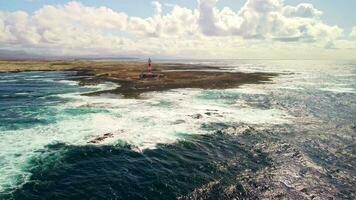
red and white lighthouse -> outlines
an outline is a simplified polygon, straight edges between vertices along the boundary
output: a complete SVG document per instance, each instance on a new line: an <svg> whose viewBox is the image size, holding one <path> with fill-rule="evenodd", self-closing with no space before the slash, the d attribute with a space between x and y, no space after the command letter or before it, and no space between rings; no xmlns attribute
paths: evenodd
<svg viewBox="0 0 356 200"><path fill-rule="evenodd" d="M152 66L151 62L152 62L150 58L148 60L148 72L151 73L152 73Z"/></svg>

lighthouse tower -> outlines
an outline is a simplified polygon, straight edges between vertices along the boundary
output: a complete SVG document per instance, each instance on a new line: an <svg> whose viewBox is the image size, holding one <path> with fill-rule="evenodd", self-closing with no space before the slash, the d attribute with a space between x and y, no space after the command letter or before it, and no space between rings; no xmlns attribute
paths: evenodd
<svg viewBox="0 0 356 200"><path fill-rule="evenodd" d="M152 62L150 58L148 60L148 73L152 73Z"/></svg>
<svg viewBox="0 0 356 200"><path fill-rule="evenodd" d="M153 71L152 62L150 58L148 60L147 68L147 72L143 72L139 75L139 79L142 80L157 80L165 76L163 75L165 74L159 74L153 73Z"/></svg>

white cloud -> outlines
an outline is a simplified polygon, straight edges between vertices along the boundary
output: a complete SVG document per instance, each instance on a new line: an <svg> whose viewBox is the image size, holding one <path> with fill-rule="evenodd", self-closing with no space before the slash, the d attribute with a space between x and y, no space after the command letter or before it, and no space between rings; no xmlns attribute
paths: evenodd
<svg viewBox="0 0 356 200"><path fill-rule="evenodd" d="M32 18L35 25L41 28L47 29L70 26L71 27L73 26L81 28L112 29L116 29L125 30L128 17L125 13L117 12L105 7L93 8L95 7L87 7L77 2L70 2L62 6L46 6L35 12Z"/></svg>
<svg viewBox="0 0 356 200"><path fill-rule="evenodd" d="M312 18L319 17L322 15L322 11L315 9L313 5L311 4L310 4L303 3L296 6L297 7L289 6L285 6L282 11L283 11L283 15L287 17L293 17Z"/></svg>
<svg viewBox="0 0 356 200"><path fill-rule="evenodd" d="M356 39L356 27L355 25L352 29L351 34L350 32L350 37Z"/></svg>
<svg viewBox="0 0 356 200"><path fill-rule="evenodd" d="M155 14L157 15L161 15L162 11L162 4L158 1L152 1L153 6L154 4L155 10Z"/></svg>
<svg viewBox="0 0 356 200"><path fill-rule="evenodd" d="M218 25L217 20L218 22L215 6L218 1L219 0L198 0L199 10L199 23L202 33L206 35L220 35L221 30Z"/></svg>
<svg viewBox="0 0 356 200"><path fill-rule="evenodd" d="M241 10L238 13L226 8L220 11L216 9L217 0L199 0L200 17L199 21L203 33L207 35L232 35L241 36L247 39L273 39L283 41L304 41L309 42L319 40L334 40L342 35L342 29L336 26L329 26L322 22L320 19L322 12L316 9L310 4L300 4L295 7L291 6L286 6L283 4L283 0L248 0Z"/></svg>
<svg viewBox="0 0 356 200"><path fill-rule="evenodd" d="M194 35L198 34L198 26L197 22L198 18L198 13L195 11L177 6L174 6L170 13L163 15L159 15L157 14L151 17L145 19L143 18L133 17L129 18L128 23L128 27L127 31L134 33L138 36L143 37L168 37L175 38L190 37Z"/></svg>
<svg viewBox="0 0 356 200"><path fill-rule="evenodd" d="M37 46L60 46L73 48L77 46L82 48L82 45L92 45L98 41L105 40L106 34L105 32L125 30L126 28L128 16L123 13L114 12L113 10L103 7L98 8L86 7L79 3L75 2L71 2L63 6L45 6L30 16L26 13L21 11L10 13L3 13L0 18L2 22L3 30L1 35L5 35L5 37L1 37L1 43L36 47ZM107 40L111 40L109 36Z"/></svg>
<svg viewBox="0 0 356 200"><path fill-rule="evenodd" d="M1 16L2 20L2 33L3 37L0 37L4 40L11 44L30 45L38 44L41 38L36 29L36 27L30 26L29 25L29 17L27 13L22 11L16 11L18 12L8 13L3 13Z"/></svg>
<svg viewBox="0 0 356 200"><path fill-rule="evenodd" d="M235 11L227 7L219 10L216 6L219 0L198 0L198 9L190 9L175 5L169 5L169 12L162 12L167 6L163 7L159 1L153 1L152 5L155 9L154 15L146 18L128 16L125 12L120 12L104 7L89 7L75 1L56 6L48 5L41 8L32 14L21 11L15 12L0 12L0 44L5 47L16 48L31 48L44 49L49 52L68 54L149 54L190 56L217 56L230 57L242 55L247 56L248 52L260 52L264 49L271 47L285 48L298 46L302 48L301 42L305 42L317 48L333 45L342 34L342 29L336 26L330 26L322 22L320 17L323 13L309 4L302 4L295 6L284 5L283 0L247 0L244 6L239 11ZM355 28L350 36L355 37L356 33Z"/></svg>

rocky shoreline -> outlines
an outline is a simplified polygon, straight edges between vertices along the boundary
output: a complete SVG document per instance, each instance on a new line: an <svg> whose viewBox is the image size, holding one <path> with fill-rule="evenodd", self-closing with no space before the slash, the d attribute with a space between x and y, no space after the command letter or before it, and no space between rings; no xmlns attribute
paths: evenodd
<svg viewBox="0 0 356 200"><path fill-rule="evenodd" d="M109 81L121 85L117 89L92 93L86 95L99 95L105 93L109 93L120 94L127 98L139 98L140 94L147 92L158 91L163 91L172 89L187 88L216 89L221 89L234 88L246 84L258 84L271 81L271 78L279 74L269 73L253 73L231 72L215 66L208 66L188 64L170 63L160 63L154 64L154 73L161 75L161 78L152 80L140 80L139 75L146 70L146 63L134 61L53 61L0 61L0 72L46 71L78 71L77 76L82 78L73 78L79 81L81 85L91 85Z"/></svg>

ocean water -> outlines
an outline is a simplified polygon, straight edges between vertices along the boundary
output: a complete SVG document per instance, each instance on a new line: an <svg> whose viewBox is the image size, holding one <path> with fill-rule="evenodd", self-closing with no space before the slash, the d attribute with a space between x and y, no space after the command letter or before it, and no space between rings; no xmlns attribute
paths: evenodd
<svg viewBox="0 0 356 200"><path fill-rule="evenodd" d="M244 198L257 198L266 197L268 191L283 191L286 196L298 198L327 197L350 199L355 198L355 186L356 84L356 61L287 61L265 60L210 60L206 61L177 61L187 63L218 66L225 71L260 72L274 72L280 74L270 82L263 84L254 84L223 90L178 89L161 92L146 93L139 99L125 99L118 95L85 96L85 93L113 88L121 86L109 82L94 86L80 86L74 79L77 72L28 72L0 74L0 199L170 199L196 197L211 199L239 197ZM247 176L256 185L262 184L269 189L262 190L245 181ZM113 135L96 144L90 142L108 133Z"/></svg>

